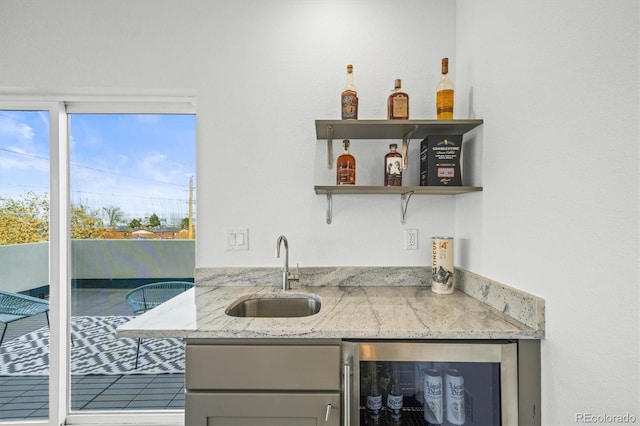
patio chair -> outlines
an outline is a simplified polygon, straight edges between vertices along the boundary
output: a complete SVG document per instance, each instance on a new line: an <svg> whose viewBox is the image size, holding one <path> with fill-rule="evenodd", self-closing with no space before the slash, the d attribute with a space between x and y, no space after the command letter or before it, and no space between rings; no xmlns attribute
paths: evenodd
<svg viewBox="0 0 640 426"><path fill-rule="evenodd" d="M136 288L127 293L125 297L134 314L142 314L152 309L183 292L194 287L194 283L183 281L166 281L143 285ZM140 336L137 343L135 366L137 369L140 347L142 339Z"/></svg>
<svg viewBox="0 0 640 426"><path fill-rule="evenodd" d="M50 326L48 314L49 310L49 302L46 300L4 290L0 290L0 322L4 324L3 332L0 338L0 346L1 346L9 323L37 315L41 313L46 313L47 325Z"/></svg>

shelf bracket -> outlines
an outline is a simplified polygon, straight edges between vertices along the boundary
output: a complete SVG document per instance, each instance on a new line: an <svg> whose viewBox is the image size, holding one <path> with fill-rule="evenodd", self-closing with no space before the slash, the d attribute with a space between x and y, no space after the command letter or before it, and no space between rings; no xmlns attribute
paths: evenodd
<svg viewBox="0 0 640 426"><path fill-rule="evenodd" d="M408 205L412 195L414 194L414 191L411 191L401 194L401 205L400 203L401 211L401 224L406 224L406 216Z"/></svg>
<svg viewBox="0 0 640 426"><path fill-rule="evenodd" d="M332 160L333 156L333 150L332 146L333 138L333 127L331 126L327 126L327 168L332 170L332 166L333 162Z"/></svg>
<svg viewBox="0 0 640 426"><path fill-rule="evenodd" d="M332 197L331 193L326 195L327 201L326 220L327 225L332 223Z"/></svg>
<svg viewBox="0 0 640 426"><path fill-rule="evenodd" d="M411 138L416 131L418 130L419 126L415 125L412 129L407 132L403 138L402 143L402 167L403 169L407 169L408 165L407 156L408 148Z"/></svg>

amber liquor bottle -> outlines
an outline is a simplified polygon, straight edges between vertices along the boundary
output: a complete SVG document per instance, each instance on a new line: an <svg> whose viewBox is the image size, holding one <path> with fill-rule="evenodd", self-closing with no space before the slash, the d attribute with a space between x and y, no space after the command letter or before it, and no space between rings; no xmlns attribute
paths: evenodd
<svg viewBox="0 0 640 426"><path fill-rule="evenodd" d="M350 140L343 140L343 153L337 157L336 166L337 171L336 176L336 185L356 185L356 162L354 156L349 153Z"/></svg>
<svg viewBox="0 0 640 426"><path fill-rule="evenodd" d="M442 64L441 62L442 72L441 78L436 88L436 98L437 120L453 120L454 96L454 87L448 75L448 58L442 58Z"/></svg>
<svg viewBox="0 0 640 426"><path fill-rule="evenodd" d="M387 103L387 117L389 120L404 119L409 119L409 96L405 93L401 91L401 80L396 78L393 92L389 95Z"/></svg>
<svg viewBox="0 0 640 426"><path fill-rule="evenodd" d="M402 186L402 155L397 152L397 144L390 144L390 152L385 155L384 162L385 173L384 176L384 186Z"/></svg>
<svg viewBox="0 0 640 426"><path fill-rule="evenodd" d="M344 89L341 94L341 111L342 119L353 119L357 120L358 116L358 102L357 91L354 84L353 65L349 64L347 67L346 84Z"/></svg>

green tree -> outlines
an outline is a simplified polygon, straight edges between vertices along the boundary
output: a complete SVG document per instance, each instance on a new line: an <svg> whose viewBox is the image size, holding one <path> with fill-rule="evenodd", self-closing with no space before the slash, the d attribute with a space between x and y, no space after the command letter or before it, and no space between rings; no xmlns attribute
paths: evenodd
<svg viewBox="0 0 640 426"><path fill-rule="evenodd" d="M134 230L139 229L140 229L141 225L142 225L140 220L135 218L129 223L129 227Z"/></svg>
<svg viewBox="0 0 640 426"><path fill-rule="evenodd" d="M187 216L180 221L180 229L188 229L189 227L189 219Z"/></svg>
<svg viewBox="0 0 640 426"><path fill-rule="evenodd" d="M0 245L16 244L47 241L49 240L49 201L47 195L39 195L31 191L21 194L20 199L14 199L7 197L0 197Z"/></svg>
<svg viewBox="0 0 640 426"><path fill-rule="evenodd" d="M124 212L119 207L111 206L107 206L102 209L107 216L109 225L111 228L115 228L119 223L123 222L124 218Z"/></svg>
<svg viewBox="0 0 640 426"><path fill-rule="evenodd" d="M158 218L157 214L153 213L149 218L149 226L153 228L158 227L162 224L161 223L159 217Z"/></svg>

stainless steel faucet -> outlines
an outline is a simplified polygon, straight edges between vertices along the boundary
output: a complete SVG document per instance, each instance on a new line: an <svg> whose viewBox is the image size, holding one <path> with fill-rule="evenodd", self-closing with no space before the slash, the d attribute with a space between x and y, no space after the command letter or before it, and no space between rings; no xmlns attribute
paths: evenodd
<svg viewBox="0 0 640 426"><path fill-rule="evenodd" d="M284 243L285 254L283 271L282 272L282 290L290 290L290 281L299 281L299 276L296 274L290 274L288 264L289 255L288 248L288 242L287 238L283 234L277 239L276 248L276 257L280 259L280 248L282 243Z"/></svg>

